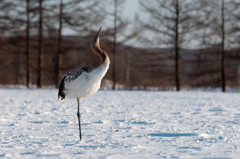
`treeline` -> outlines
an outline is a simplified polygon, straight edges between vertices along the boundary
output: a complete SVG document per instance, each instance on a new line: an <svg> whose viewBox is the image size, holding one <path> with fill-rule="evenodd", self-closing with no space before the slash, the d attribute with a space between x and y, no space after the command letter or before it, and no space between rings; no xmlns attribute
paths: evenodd
<svg viewBox="0 0 240 159"><path fill-rule="evenodd" d="M240 25L239 21L240 15L240 0L168 0L158 0L149 2L140 0L142 14L136 15L135 20L123 18L123 6L124 0L110 0L106 1L96 0L90 0L86 1L78 0L71 1L65 0L54 1L50 0L20 0L16 1L2 0L0 4L0 85L25 85L29 87L57 86L63 74L71 69L82 66L96 66L100 62L97 56L91 53L90 43L99 26L105 26L101 43L103 48L109 53L111 60L111 66L103 82L103 86L114 89L170 89L174 88L179 91L183 87L221 87L223 92L228 87L240 87ZM73 33L70 37L69 32Z"/></svg>

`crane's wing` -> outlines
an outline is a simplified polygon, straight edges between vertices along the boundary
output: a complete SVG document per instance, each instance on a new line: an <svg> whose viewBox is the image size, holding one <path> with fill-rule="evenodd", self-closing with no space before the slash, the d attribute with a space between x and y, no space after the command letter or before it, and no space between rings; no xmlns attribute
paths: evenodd
<svg viewBox="0 0 240 159"><path fill-rule="evenodd" d="M87 72L88 73L92 71L93 69L94 71L94 67L83 67L79 68L69 71L63 78L60 83L59 87L58 98L62 99L61 100L65 99L66 94L63 92L66 90L65 85L74 82L74 80L76 80L83 72Z"/></svg>

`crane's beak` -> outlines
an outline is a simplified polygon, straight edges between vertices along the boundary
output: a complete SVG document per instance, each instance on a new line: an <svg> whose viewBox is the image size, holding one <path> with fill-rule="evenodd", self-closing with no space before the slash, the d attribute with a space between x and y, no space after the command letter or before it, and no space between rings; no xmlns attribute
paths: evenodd
<svg viewBox="0 0 240 159"><path fill-rule="evenodd" d="M100 47L99 41L99 37L101 32L102 27L100 27L99 31L98 31L94 40L93 39L94 44L96 47Z"/></svg>
<svg viewBox="0 0 240 159"><path fill-rule="evenodd" d="M98 31L94 40L96 42L97 42L101 32L102 27L100 27L99 31Z"/></svg>

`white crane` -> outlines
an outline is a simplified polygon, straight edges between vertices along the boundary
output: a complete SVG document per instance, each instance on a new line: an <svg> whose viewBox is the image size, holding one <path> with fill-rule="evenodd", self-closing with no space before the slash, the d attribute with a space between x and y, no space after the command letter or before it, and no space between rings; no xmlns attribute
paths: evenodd
<svg viewBox="0 0 240 159"><path fill-rule="evenodd" d="M103 50L101 48L99 42L99 37L101 30L101 26L94 40L92 41L91 46L92 50L98 55L102 58L102 63L97 67L83 67L72 70L65 75L62 80L59 86L58 98L65 99L65 97L70 98L75 98L77 99L78 107L77 115L79 124L79 132L80 140L82 139L81 130L81 125L80 118L81 118L79 106L82 99L84 97L95 94L98 90L99 90L102 78L104 77L109 67L110 62L108 54Z"/></svg>

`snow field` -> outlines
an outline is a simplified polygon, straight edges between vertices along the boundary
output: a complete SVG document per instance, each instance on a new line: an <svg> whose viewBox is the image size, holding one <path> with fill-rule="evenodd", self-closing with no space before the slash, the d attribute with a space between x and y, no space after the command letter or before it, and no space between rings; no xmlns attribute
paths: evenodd
<svg viewBox="0 0 240 159"><path fill-rule="evenodd" d="M179 92L121 91L100 91L95 95L84 99L80 106L82 127L82 135L83 140L79 141L78 123L76 114L77 112L77 104L76 100L69 100L57 101L57 90L39 90L17 89L0 89L0 158L105 158L109 159L116 158L154 158L239 158L240 154L240 97L238 93L198 92L193 92L189 91Z"/></svg>

